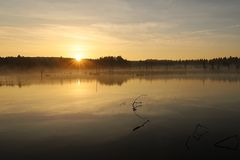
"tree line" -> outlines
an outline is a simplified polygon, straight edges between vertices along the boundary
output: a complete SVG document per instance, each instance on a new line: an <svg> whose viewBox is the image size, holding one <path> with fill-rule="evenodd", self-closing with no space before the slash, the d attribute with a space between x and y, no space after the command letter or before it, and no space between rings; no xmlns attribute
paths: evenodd
<svg viewBox="0 0 240 160"><path fill-rule="evenodd" d="M197 68L213 70L219 70L224 69L228 70L233 69L240 70L240 57L226 57L210 59L204 59L182 60L161 60L151 59L135 61L131 61L123 58L121 56L113 57L115 56L102 57L95 59L84 59L79 62L73 58L53 57L26 57L18 55L17 57L0 57L0 70L6 70L4 69L12 70L10 69L17 70L44 69L102 69L114 69L119 68L117 69L131 68L148 69L167 68L165 69L172 68L181 68L185 69L192 68Z"/></svg>

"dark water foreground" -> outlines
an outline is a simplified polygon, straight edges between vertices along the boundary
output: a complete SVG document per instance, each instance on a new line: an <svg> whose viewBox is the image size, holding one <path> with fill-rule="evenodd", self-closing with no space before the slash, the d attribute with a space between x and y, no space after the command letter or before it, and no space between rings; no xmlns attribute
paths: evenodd
<svg viewBox="0 0 240 160"><path fill-rule="evenodd" d="M1 77L0 98L0 158L6 160L31 159L74 159L93 160L104 159L108 160L129 159L240 159L240 153L240 84L239 75L185 75L167 76L123 77L103 76L95 78L47 78L41 79L34 77L20 77L16 76L6 77Z"/></svg>

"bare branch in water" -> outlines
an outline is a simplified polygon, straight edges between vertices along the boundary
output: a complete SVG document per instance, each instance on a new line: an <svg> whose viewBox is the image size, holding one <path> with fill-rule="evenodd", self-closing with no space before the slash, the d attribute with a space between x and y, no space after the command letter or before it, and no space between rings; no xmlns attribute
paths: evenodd
<svg viewBox="0 0 240 160"><path fill-rule="evenodd" d="M136 98L134 100L132 104L132 108L134 112L137 111L138 106L139 107L142 107L142 101L136 101L140 98L145 96L147 95L141 95Z"/></svg>
<svg viewBox="0 0 240 160"><path fill-rule="evenodd" d="M143 127L148 123L150 122L150 120L146 120L145 122L138 126L133 129L133 131L135 131Z"/></svg>
<svg viewBox="0 0 240 160"><path fill-rule="evenodd" d="M214 146L220 148L231 150L238 150L239 148L239 136L237 135L232 135L234 136L230 136L223 139L215 143ZM228 144L224 144L224 142L227 142L231 140L234 140L235 138L235 146L233 143L232 145Z"/></svg>
<svg viewBox="0 0 240 160"><path fill-rule="evenodd" d="M141 95L136 98L134 100L132 104L132 109L134 113L136 116L137 117L145 122L142 123L142 124L134 128L133 131L135 131L143 127L148 123L150 122L150 120L142 116L137 113L137 109L138 107L142 107L143 105L142 106L142 101L138 101L138 99L144 96L147 96L145 95Z"/></svg>
<svg viewBox="0 0 240 160"><path fill-rule="evenodd" d="M208 133L208 128L200 124L199 124L197 125L196 125L195 129L192 135L198 142L202 137L203 136Z"/></svg>
<svg viewBox="0 0 240 160"><path fill-rule="evenodd" d="M188 137L185 143L186 148L189 150L190 148L189 144L193 137L196 141L199 141L202 137L208 133L208 128L200 124L197 124L192 134L190 134L192 135Z"/></svg>

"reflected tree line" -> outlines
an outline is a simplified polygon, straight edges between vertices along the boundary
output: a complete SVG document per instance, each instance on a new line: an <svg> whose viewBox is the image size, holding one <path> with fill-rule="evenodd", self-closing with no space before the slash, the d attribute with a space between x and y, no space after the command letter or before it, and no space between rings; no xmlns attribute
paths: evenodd
<svg viewBox="0 0 240 160"><path fill-rule="evenodd" d="M106 69L110 70L119 69L127 69L131 68L143 70L152 70L161 68L166 70L173 69L185 69L183 70L198 68L196 69L209 70L240 70L240 57L230 57L216 58L208 60L208 59L184 60L158 60L152 59L136 61L130 61L125 59L120 56L115 57L111 56L106 57L102 57L98 59L84 59L79 62L72 58L54 57L26 57L18 55L17 57L0 57L0 71L9 70L21 70L42 69L40 70L49 69L97 69L95 70Z"/></svg>
<svg viewBox="0 0 240 160"><path fill-rule="evenodd" d="M0 76L0 87L8 86L9 87L13 87L17 86L20 88L26 86L38 84L45 85L50 85L48 84L54 85L75 84L79 81L86 82L95 82L99 84L99 85L114 86L121 86L125 83L126 83L130 80L138 79L139 80L150 81L163 80L167 82L174 79L175 80L200 80L204 83L202 84L205 85L205 81L219 81L233 83L239 83L240 79L240 76L235 74L228 74L228 77L224 74L201 74L197 74L197 76L194 74L181 74L159 75L152 75L154 76L144 75L137 76L133 75L111 75L109 74L93 76L87 76L83 75L82 77L60 77L56 76L53 74L49 76L42 79L38 76L36 76L29 74L30 75L25 75L21 76L17 75L13 76Z"/></svg>

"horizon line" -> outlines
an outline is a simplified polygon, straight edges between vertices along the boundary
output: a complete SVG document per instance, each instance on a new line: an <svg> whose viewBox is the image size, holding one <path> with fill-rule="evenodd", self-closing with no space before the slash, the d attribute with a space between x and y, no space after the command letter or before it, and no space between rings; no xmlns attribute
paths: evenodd
<svg viewBox="0 0 240 160"><path fill-rule="evenodd" d="M125 60L130 61L138 61L155 60L160 60L158 61L165 60L173 61L186 60L209 60L223 58L240 58L240 56L222 56L210 58L187 58L171 59L161 59L155 58L139 59L128 59L120 55L116 56L112 56L106 55L108 56L101 56L97 58L89 58L85 57L80 59L83 60L97 60L101 58L110 57L121 57ZM76 59L73 57L57 56L31 56L18 55L16 56L0 56L0 58L18 58L20 56L20 57L29 58L61 58L72 59Z"/></svg>

